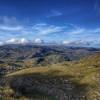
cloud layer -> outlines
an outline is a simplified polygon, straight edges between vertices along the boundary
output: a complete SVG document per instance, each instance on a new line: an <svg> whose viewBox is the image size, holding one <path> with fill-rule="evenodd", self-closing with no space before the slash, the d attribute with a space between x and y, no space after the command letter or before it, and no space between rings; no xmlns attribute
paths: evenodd
<svg viewBox="0 0 100 100"><path fill-rule="evenodd" d="M0 17L0 45L2 45L4 43L27 43L29 39L31 41L35 40L34 41L34 42L41 43L44 41L50 42L48 41L54 41L60 43L68 44L72 45L71 44L75 45L78 44L76 45L80 44L83 45L83 44L86 45L91 43L91 44L93 43L88 41L96 41L98 45L100 42L100 27L93 28L89 28L83 27L73 24L68 23L59 25L56 25L45 22L39 23L35 23L31 25L28 25L20 23L19 22L17 19L18 18L12 17L10 18L6 16L2 16L4 17ZM93 45L96 44L95 42ZM84 42L83 41L87 41L85 42ZM83 40L81 41L79 40Z"/></svg>
<svg viewBox="0 0 100 100"><path fill-rule="evenodd" d="M62 32L64 28L64 27L61 26L49 25L45 23L39 23L41 24L37 24L33 26L33 30L37 33L41 35L45 35L52 34L59 32Z"/></svg>

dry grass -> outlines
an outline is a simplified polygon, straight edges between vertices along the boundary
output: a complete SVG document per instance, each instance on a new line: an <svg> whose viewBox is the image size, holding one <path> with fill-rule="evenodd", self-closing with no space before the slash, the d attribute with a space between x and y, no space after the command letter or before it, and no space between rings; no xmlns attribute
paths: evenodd
<svg viewBox="0 0 100 100"><path fill-rule="evenodd" d="M24 69L11 73L5 76L5 77L18 76L23 76L38 73L40 73L40 75L46 75L51 77L54 76L61 76L59 77L66 76L72 76L72 78L68 78L72 81L76 82L81 85L82 84L88 84L86 95L87 96L87 100L95 100L96 95L99 99L96 99L96 100L100 100L100 98L100 96L98 96L99 93L100 95L100 54L98 54L94 56L91 56L78 62L74 62L72 63L66 62L58 64L53 64L52 66L42 67L36 67Z"/></svg>

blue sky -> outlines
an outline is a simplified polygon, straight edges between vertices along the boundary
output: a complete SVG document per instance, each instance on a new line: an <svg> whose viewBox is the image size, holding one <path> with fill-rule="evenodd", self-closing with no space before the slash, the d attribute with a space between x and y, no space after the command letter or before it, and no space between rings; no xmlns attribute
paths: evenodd
<svg viewBox="0 0 100 100"><path fill-rule="evenodd" d="M46 42L50 42L54 41L60 43L62 42L67 44L68 43L72 43L74 40L78 45L78 43L85 44L88 42L89 44L90 42L92 46L99 46L100 44L100 0L0 0L0 42L1 44L4 42L16 39L18 40L19 39L30 40L32 41L36 39L39 40L43 40Z"/></svg>

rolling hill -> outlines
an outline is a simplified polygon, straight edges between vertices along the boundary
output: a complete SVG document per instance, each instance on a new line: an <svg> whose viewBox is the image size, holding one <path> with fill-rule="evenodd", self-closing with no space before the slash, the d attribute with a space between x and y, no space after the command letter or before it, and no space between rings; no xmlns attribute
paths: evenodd
<svg viewBox="0 0 100 100"><path fill-rule="evenodd" d="M0 81L0 99L3 100L100 100L100 53L99 49L89 48L80 48L66 47L56 46L58 47L52 46L51 47L45 46L32 46L11 45L7 45L9 46L4 46L0 48L0 52L3 52L4 52L6 56L0 56L0 71L6 73L1 74ZM19 59L17 58L24 56L24 58ZM11 56L7 56L7 53L11 54L9 55ZM72 57L73 59L70 58Z"/></svg>

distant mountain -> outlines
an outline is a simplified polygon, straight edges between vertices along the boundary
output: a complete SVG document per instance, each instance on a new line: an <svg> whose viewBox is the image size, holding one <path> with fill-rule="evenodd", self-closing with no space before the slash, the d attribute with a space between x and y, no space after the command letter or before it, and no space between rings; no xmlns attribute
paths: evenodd
<svg viewBox="0 0 100 100"><path fill-rule="evenodd" d="M19 61L32 59L36 61L37 64L47 64L58 63L64 61L69 61L78 60L89 55L91 55L95 53L100 52L100 49L93 48L77 47L72 47L61 45L43 45L37 44L39 45L33 44L25 44L27 45L19 44L8 44L10 45L6 45L0 46L0 61Z"/></svg>

